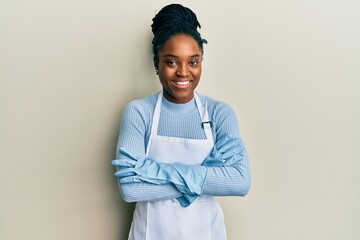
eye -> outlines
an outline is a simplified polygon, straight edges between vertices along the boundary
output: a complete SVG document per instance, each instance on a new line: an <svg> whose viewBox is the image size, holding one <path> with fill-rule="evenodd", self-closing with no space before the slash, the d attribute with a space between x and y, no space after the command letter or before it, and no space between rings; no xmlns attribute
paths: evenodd
<svg viewBox="0 0 360 240"><path fill-rule="evenodd" d="M195 66L199 64L199 61L192 61L188 64L191 66Z"/></svg>
<svg viewBox="0 0 360 240"><path fill-rule="evenodd" d="M171 66L175 66L176 65L176 61L172 60L168 60L167 62L166 60L166 64L170 65Z"/></svg>

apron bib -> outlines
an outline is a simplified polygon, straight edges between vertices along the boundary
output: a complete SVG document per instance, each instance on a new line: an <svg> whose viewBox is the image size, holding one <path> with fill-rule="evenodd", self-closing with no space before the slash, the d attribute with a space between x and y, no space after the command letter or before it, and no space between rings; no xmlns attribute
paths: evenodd
<svg viewBox="0 0 360 240"><path fill-rule="evenodd" d="M137 203L135 209L129 237L132 240L191 240L222 240L226 239L226 233L223 214L220 206L216 198L211 196L202 195L189 206L185 208L180 205L176 199L158 201L142 202ZM151 132L146 152L147 157L163 163L179 163L193 165L201 165L203 161L210 153L214 145L210 124L206 105L203 107L197 94L195 93L195 102L202 120L205 133L207 139L191 139L163 136L157 135L158 126L160 115L163 94L160 91L154 112Z"/></svg>

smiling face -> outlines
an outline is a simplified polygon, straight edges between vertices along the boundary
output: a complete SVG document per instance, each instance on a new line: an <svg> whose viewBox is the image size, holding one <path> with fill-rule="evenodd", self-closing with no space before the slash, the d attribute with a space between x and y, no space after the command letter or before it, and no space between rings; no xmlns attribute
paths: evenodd
<svg viewBox="0 0 360 240"><path fill-rule="evenodd" d="M158 60L155 64L156 69L158 69L159 78L163 88L164 97L171 102L176 103L187 103L194 97L194 91L198 84L201 76L202 66L201 68L202 55L202 51L197 42L191 36L183 34L177 34L168 39L158 54Z"/></svg>

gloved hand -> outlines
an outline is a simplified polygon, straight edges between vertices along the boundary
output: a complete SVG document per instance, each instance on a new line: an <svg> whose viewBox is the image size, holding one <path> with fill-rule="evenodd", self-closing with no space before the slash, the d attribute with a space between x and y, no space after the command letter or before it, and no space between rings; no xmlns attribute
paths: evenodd
<svg viewBox="0 0 360 240"><path fill-rule="evenodd" d="M200 195L202 191L207 172L207 168L203 166L192 165L159 163L150 159L147 159L143 156L139 156L121 147L119 151L130 159L120 159L112 161L112 165L122 168L114 174L120 178L120 183L141 182L143 181L155 184L173 183L178 190L183 193L193 195Z"/></svg>
<svg viewBox="0 0 360 240"><path fill-rule="evenodd" d="M219 166L228 166L236 164L243 159L243 155L244 147L241 140L237 138L231 136L227 136L220 139L215 145L210 155L206 158L202 164L204 166L210 167ZM199 197L197 195L187 194L185 192L183 196L177 198L178 202L184 207L188 206Z"/></svg>
<svg viewBox="0 0 360 240"><path fill-rule="evenodd" d="M166 175L172 171L168 171L171 165L176 168L176 166L172 164L164 164L149 160L142 156L138 156L124 149L120 149L121 154L122 153L132 160L127 159L115 160L113 161L113 165L122 167L126 167L114 174L120 178L120 183L135 182L140 182L144 181L155 184L164 184L172 182L179 191L185 194L181 197L177 198L178 202L184 207L188 206L200 196L206 174L201 177L200 184L201 188L197 187L195 193L187 190L191 188L192 184L187 187L183 184L179 184L179 181L171 181ZM242 160L243 156L244 147L240 139L230 136L226 136L217 142L209 156L203 162L202 166L228 166L236 164ZM185 165L179 164L180 175L176 174L177 176L181 176L181 172L186 172L186 168L190 168L192 167L200 169L201 166ZM153 174L149 174L143 173L143 168L147 173L152 172L156 173L158 169L168 165L158 174L163 176L160 178L154 178ZM192 173L196 175L193 171Z"/></svg>
<svg viewBox="0 0 360 240"><path fill-rule="evenodd" d="M228 166L233 165L237 163L242 160L243 156L244 146L240 138L236 138L231 136L227 136L225 137L220 139L215 145L212 151L209 156L205 159L202 165L205 166Z"/></svg>
<svg viewBox="0 0 360 240"><path fill-rule="evenodd" d="M193 203L196 199L200 197L200 195L194 194L185 194L184 192L183 196L176 198L178 202L179 202L182 207L187 207L191 205L191 203Z"/></svg>

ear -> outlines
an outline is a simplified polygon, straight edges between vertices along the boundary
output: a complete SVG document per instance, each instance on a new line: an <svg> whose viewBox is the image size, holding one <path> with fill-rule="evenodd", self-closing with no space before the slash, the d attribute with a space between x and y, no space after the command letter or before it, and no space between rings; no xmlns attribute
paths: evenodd
<svg viewBox="0 0 360 240"><path fill-rule="evenodd" d="M153 61L155 69L158 69L158 59L155 57L153 57Z"/></svg>
<svg viewBox="0 0 360 240"><path fill-rule="evenodd" d="M158 59L155 57L153 57L153 61L155 70L156 70L156 74L158 74L158 66L159 68Z"/></svg>

